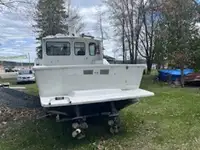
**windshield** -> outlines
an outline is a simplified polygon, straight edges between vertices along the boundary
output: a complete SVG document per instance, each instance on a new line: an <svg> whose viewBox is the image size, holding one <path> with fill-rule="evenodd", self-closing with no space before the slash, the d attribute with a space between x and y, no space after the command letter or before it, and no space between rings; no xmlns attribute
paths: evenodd
<svg viewBox="0 0 200 150"><path fill-rule="evenodd" d="M19 73L19 75L24 75L33 74L33 71L31 70L21 70L17 73Z"/></svg>
<svg viewBox="0 0 200 150"><path fill-rule="evenodd" d="M47 42L46 47L46 52L48 56L60 56L69 55L71 54L70 47L70 43L68 42Z"/></svg>

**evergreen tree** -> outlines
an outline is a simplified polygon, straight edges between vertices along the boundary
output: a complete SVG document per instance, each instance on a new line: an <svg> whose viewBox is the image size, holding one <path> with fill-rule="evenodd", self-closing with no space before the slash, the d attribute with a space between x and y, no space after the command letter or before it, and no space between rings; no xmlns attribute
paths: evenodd
<svg viewBox="0 0 200 150"><path fill-rule="evenodd" d="M42 48L41 43L42 38L49 35L64 34L66 34L68 31L68 24L67 20L68 16L66 11L65 4L64 0L39 0L37 5L36 8L36 12L34 20L36 21L36 25L34 25L35 28L38 35L36 39L40 45L41 46L37 47L37 54L40 59L42 57L42 53L41 48Z"/></svg>

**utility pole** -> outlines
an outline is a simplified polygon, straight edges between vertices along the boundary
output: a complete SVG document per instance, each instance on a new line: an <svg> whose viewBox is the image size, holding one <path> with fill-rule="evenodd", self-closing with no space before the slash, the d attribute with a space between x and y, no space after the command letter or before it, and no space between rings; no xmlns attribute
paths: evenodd
<svg viewBox="0 0 200 150"><path fill-rule="evenodd" d="M31 69L30 62L30 53L28 53L29 65L29 69Z"/></svg>

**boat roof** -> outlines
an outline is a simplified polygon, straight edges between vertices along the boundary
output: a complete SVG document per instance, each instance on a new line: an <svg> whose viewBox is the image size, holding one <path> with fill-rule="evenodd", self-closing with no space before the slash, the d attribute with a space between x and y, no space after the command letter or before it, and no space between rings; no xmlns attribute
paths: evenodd
<svg viewBox="0 0 200 150"><path fill-rule="evenodd" d="M99 39L95 39L93 36L82 34L78 36L73 34L72 35L58 34L56 35L51 35L44 37L43 36L43 40L56 39L72 39L77 38L75 39L81 38L79 39L85 38L90 39L97 40Z"/></svg>

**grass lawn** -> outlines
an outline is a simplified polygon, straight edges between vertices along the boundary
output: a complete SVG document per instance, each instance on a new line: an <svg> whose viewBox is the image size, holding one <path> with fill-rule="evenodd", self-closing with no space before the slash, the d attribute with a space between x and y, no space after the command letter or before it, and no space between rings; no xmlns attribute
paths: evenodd
<svg viewBox="0 0 200 150"><path fill-rule="evenodd" d="M32 83L28 84L18 84L16 83L16 79L1 79L0 77L0 83L4 83L8 82L12 85L9 85L14 87L15 86L19 86L26 87L26 92L32 95L38 96L36 95L38 95L38 91L37 86L36 84L30 84Z"/></svg>
<svg viewBox="0 0 200 150"><path fill-rule="evenodd" d="M106 131L106 126L96 125L90 125L87 137L84 140L78 141L71 139L70 125L66 123L64 124L57 123L53 120L31 121L26 121L22 124L11 124L4 137L0 139L0 150L91 150L97 149L114 150L124 150L122 149L131 150L173 150L177 149L184 150L196 150L200 148L200 90L196 88L172 88L162 84L153 84L151 78L147 76L144 76L142 84L142 88L155 92L156 95L154 97L142 99L140 102L125 109L121 112L122 126L123 124L122 132L116 136L112 136ZM36 91L33 93L37 93L35 85L30 85L26 87L31 89L27 92Z"/></svg>

